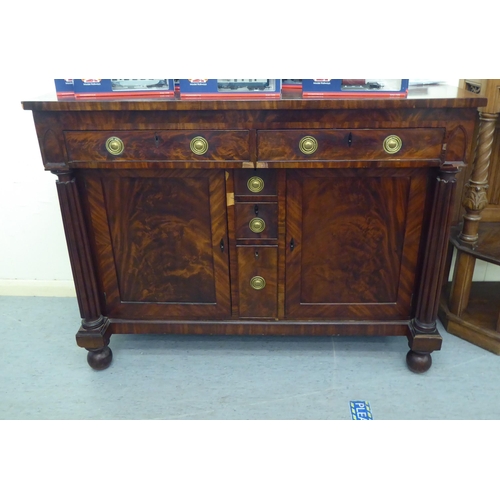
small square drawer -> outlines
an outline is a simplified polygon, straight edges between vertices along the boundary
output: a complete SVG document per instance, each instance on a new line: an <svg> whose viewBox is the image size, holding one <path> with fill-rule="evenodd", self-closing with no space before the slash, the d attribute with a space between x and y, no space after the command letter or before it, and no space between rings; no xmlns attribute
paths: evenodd
<svg viewBox="0 0 500 500"><path fill-rule="evenodd" d="M235 203L236 239L277 239L278 225L277 221L278 217L278 207L277 203L255 203L237 202Z"/></svg>
<svg viewBox="0 0 500 500"><path fill-rule="evenodd" d="M277 281L278 269L277 263L278 257L278 250L277 246L237 246L239 295L239 315L243 318L275 318L277 315L277 295L278 285Z"/></svg>
<svg viewBox="0 0 500 500"><path fill-rule="evenodd" d="M234 177L235 195L245 196L250 195L276 195L277 191L276 182L276 174L274 170L264 169L242 169L234 171Z"/></svg>
<svg viewBox="0 0 500 500"><path fill-rule="evenodd" d="M65 132L65 138L69 161L217 161L226 160L249 161L249 131L219 130L204 130L194 131L188 130L132 131L122 130L120 131L71 131Z"/></svg>

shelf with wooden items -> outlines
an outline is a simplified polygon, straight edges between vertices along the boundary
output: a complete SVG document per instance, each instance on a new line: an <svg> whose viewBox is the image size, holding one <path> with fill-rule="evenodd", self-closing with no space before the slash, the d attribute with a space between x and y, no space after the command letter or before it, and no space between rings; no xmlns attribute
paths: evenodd
<svg viewBox="0 0 500 500"><path fill-rule="evenodd" d="M444 288L440 305L439 316L447 331L496 354L500 354L500 282L473 282L473 275L477 260L500 266L500 120L498 119L500 110L500 80L465 79L460 81L460 87L473 92L488 99L488 104L479 109L479 123L476 139L474 158L468 182L464 186L462 201L462 221L452 227L450 242L450 251L456 248L456 258L452 280Z"/></svg>

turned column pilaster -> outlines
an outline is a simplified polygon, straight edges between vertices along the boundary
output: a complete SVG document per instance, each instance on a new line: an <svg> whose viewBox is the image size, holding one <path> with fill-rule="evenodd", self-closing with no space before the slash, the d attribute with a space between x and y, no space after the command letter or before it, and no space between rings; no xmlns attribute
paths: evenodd
<svg viewBox="0 0 500 500"><path fill-rule="evenodd" d="M456 182L456 174L460 171L456 165L444 164L437 177L430 222L421 275L422 277L417 297L415 317L411 325L412 336L409 343L412 350L426 352L440 348L442 340L437 330L436 322L439 304L439 299L443 282L446 263L446 249L448 242Z"/></svg>
<svg viewBox="0 0 500 500"><path fill-rule="evenodd" d="M94 349L101 348L109 343L109 339L103 337L109 321L102 315L95 270L93 263L89 240L85 224L81 203L75 178L70 169L52 171L59 177L56 183L63 223L80 312L82 320L82 326L77 334L77 344L83 347Z"/></svg>

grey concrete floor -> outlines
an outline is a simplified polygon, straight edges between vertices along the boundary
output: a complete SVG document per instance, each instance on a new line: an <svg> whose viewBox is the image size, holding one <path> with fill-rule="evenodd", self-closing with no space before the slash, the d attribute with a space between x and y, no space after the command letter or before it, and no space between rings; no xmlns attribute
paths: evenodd
<svg viewBox="0 0 500 500"><path fill-rule="evenodd" d="M110 342L114 358L110 367L103 371L93 371L86 362L86 351L76 346L75 334L80 323L76 298L0 297L0 335L2 359L0 366L0 419L29 420L92 419L222 420L233 419L256 420L350 420L349 401L354 400L370 401L374 420L500 419L500 399L496 388L500 373L500 357L449 334L441 328L444 340L442 350L433 354L433 367L423 375L412 374L406 367L407 340L402 337L369 338L335 337L310 338L142 335L115 335Z"/></svg>

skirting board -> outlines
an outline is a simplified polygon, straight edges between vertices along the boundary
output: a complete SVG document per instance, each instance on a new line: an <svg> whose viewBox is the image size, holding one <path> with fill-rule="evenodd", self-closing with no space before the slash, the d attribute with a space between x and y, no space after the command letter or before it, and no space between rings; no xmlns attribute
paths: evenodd
<svg viewBox="0 0 500 500"><path fill-rule="evenodd" d="M76 297L74 282L71 280L11 280L0 280L0 296L37 296L60 297Z"/></svg>

